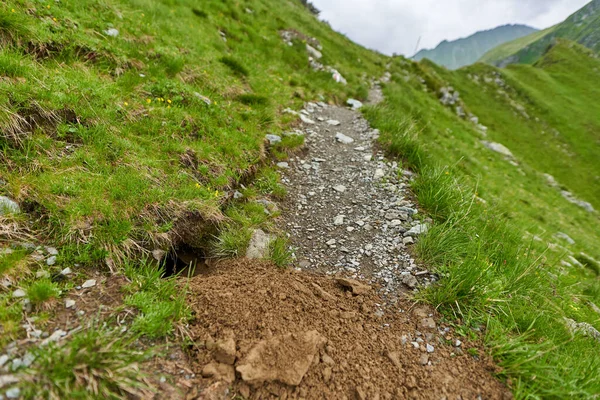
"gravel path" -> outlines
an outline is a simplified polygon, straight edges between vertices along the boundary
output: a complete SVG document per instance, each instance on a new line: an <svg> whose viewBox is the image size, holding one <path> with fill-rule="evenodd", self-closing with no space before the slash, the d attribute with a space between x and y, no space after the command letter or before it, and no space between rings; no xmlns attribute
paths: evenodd
<svg viewBox="0 0 600 400"><path fill-rule="evenodd" d="M409 183L412 173L399 169L398 163L386 159L375 143L380 133L372 128L357 110L318 103L307 103L302 112L302 132L305 136L308 152L289 161L289 169L283 169L284 177L283 181L290 192L282 214L295 252L297 267L307 270L362 278L381 285L383 293L388 299L394 299L400 293L431 283L436 277L415 262L409 251L421 232L427 230L427 223L422 221L410 194ZM377 84L371 92L371 97L378 102L383 98Z"/></svg>

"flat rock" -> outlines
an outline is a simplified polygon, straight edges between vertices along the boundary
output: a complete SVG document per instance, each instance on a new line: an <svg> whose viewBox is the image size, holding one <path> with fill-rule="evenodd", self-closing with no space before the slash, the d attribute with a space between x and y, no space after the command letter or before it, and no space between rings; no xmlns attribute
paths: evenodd
<svg viewBox="0 0 600 400"><path fill-rule="evenodd" d="M246 253L246 257L250 259L262 259L268 257L269 247L270 243L272 242L274 238L260 229L256 229L253 233Z"/></svg>
<svg viewBox="0 0 600 400"><path fill-rule="evenodd" d="M404 236L410 236L414 237L425 233L429 230L428 229L427 225L423 224L417 224L417 225L413 227L404 234Z"/></svg>
<svg viewBox="0 0 600 400"><path fill-rule="evenodd" d="M280 136L271 134L267 134L265 137L269 142L272 145L279 143L283 140L282 139Z"/></svg>
<svg viewBox="0 0 600 400"><path fill-rule="evenodd" d="M356 110L360 109L363 105L363 103L357 100L351 98L347 100L347 104L354 110Z"/></svg>
<svg viewBox="0 0 600 400"><path fill-rule="evenodd" d="M300 114L300 118L305 124L309 124L310 125L315 124L315 121L309 118L303 114Z"/></svg>
<svg viewBox="0 0 600 400"><path fill-rule="evenodd" d="M335 281L339 284L345 288L349 289L355 295L360 295L368 293L371 289L371 286L362 283L358 281L353 279L343 278L339 278Z"/></svg>
<svg viewBox="0 0 600 400"><path fill-rule="evenodd" d="M339 193L344 193L346 191L346 187L343 185L337 185L333 187L334 190Z"/></svg>
<svg viewBox="0 0 600 400"><path fill-rule="evenodd" d="M333 126L337 126L341 125L340 121L334 120L328 120L325 122L329 125Z"/></svg>
<svg viewBox="0 0 600 400"><path fill-rule="evenodd" d="M503 155L509 158L514 158L514 157L511 151L505 146L499 143L492 142L486 141L481 141L482 144L487 148L493 151Z"/></svg>
<svg viewBox="0 0 600 400"><path fill-rule="evenodd" d="M91 280L87 280L82 284L82 288L90 288L96 286L96 282L97 283L95 279L89 279Z"/></svg>
<svg viewBox="0 0 600 400"><path fill-rule="evenodd" d="M18 290L13 291L12 296L14 298L22 298L26 296L26 292L25 291L21 289L16 289Z"/></svg>
<svg viewBox="0 0 600 400"><path fill-rule="evenodd" d="M67 309L72 308L74 307L76 303L75 300L70 299L66 299L65 302L65 306Z"/></svg>
<svg viewBox="0 0 600 400"><path fill-rule="evenodd" d="M243 361L239 363L236 369L244 381L250 384L258 384L276 381L293 386L299 385L316 357L319 357L318 351L326 344L326 339L318 332L314 330L294 334L290 333L258 342L249 352Z"/></svg>
<svg viewBox="0 0 600 400"><path fill-rule="evenodd" d="M354 142L354 139L342 133L336 133L335 138L338 142L345 144L350 144Z"/></svg>

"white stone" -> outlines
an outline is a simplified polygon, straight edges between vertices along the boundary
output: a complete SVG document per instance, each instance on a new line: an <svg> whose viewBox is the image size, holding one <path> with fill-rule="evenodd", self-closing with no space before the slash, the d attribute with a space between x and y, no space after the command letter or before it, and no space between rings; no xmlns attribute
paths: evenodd
<svg viewBox="0 0 600 400"><path fill-rule="evenodd" d="M348 105L352 107L353 111L354 110L360 109L363 105L363 103L357 100L353 99L348 99L347 102Z"/></svg>
<svg viewBox="0 0 600 400"><path fill-rule="evenodd" d="M262 259L267 257L268 255L270 243L274 240L273 236L266 233L260 229L256 229L253 233L246 253L246 257L250 259Z"/></svg>
<svg viewBox="0 0 600 400"><path fill-rule="evenodd" d="M58 255L58 250L56 248L52 247L48 247L47 246L46 251L49 255Z"/></svg>
<svg viewBox="0 0 600 400"><path fill-rule="evenodd" d="M16 202L9 198L4 196L0 196L0 215L9 214L16 214L20 212L20 210L19 206Z"/></svg>
<svg viewBox="0 0 600 400"><path fill-rule="evenodd" d="M333 126L339 126L341 124L340 121L334 120L327 120L326 124Z"/></svg>
<svg viewBox="0 0 600 400"><path fill-rule="evenodd" d="M52 256L50 257L46 260L46 264L49 266L51 266L55 264L57 259L57 257L56 256Z"/></svg>
<svg viewBox="0 0 600 400"><path fill-rule="evenodd" d="M71 274L72 272L71 268L67 267L68 268L64 268L60 273L62 275L66 275L64 276Z"/></svg>
<svg viewBox="0 0 600 400"><path fill-rule="evenodd" d="M300 114L300 119L306 124L315 124L315 121L314 121L306 116L302 114Z"/></svg>
<svg viewBox="0 0 600 400"><path fill-rule="evenodd" d="M104 31L104 33L108 36L113 37L117 37L119 35L119 31L116 29L114 28L110 28Z"/></svg>
<svg viewBox="0 0 600 400"><path fill-rule="evenodd" d="M350 144L354 142L354 139L342 133L337 133L335 137L336 140L341 143L346 144Z"/></svg>
<svg viewBox="0 0 600 400"><path fill-rule="evenodd" d="M346 187L343 185L337 185L333 187L334 190L339 193L344 193L346 191Z"/></svg>
<svg viewBox="0 0 600 400"><path fill-rule="evenodd" d="M334 218L334 225L339 226L344 224L344 215L339 215Z"/></svg>
<svg viewBox="0 0 600 400"><path fill-rule="evenodd" d="M313 47L308 44L306 44L306 49L309 54L316 59L318 59L322 58L322 53Z"/></svg>
<svg viewBox="0 0 600 400"><path fill-rule="evenodd" d="M499 143L492 142L486 141L481 141L482 144L489 149L493 151L503 155L509 158L514 158L513 154L512 153L508 148L503 145Z"/></svg>
<svg viewBox="0 0 600 400"><path fill-rule="evenodd" d="M18 289L14 291L13 290L12 297L17 298L22 298L26 296L26 292L25 291L21 289Z"/></svg>
<svg viewBox="0 0 600 400"><path fill-rule="evenodd" d="M75 300L70 299L66 299L65 302L65 307L68 309L74 307L76 303Z"/></svg>
<svg viewBox="0 0 600 400"><path fill-rule="evenodd" d="M278 162L277 165L277 167L283 169L287 169L289 168L289 164L286 162Z"/></svg>
<svg viewBox="0 0 600 400"><path fill-rule="evenodd" d="M269 142L272 145L282 142L280 141L282 140L280 136L271 134L267 134L265 137Z"/></svg>
<svg viewBox="0 0 600 400"><path fill-rule="evenodd" d="M96 285L96 281L95 279L91 279L86 281L82 284L82 288L90 288L95 286Z"/></svg>
<svg viewBox="0 0 600 400"><path fill-rule="evenodd" d="M433 353L434 351L434 346L433 346L429 344L427 344L426 347L427 352L429 353Z"/></svg>
<svg viewBox="0 0 600 400"><path fill-rule="evenodd" d="M385 173L383 169L376 169L373 179L376 180L382 179L385 175Z"/></svg>

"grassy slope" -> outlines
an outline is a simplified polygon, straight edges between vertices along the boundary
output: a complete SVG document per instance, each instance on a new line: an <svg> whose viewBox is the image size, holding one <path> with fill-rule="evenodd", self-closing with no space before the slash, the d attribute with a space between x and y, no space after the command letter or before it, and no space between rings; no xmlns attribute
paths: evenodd
<svg viewBox="0 0 600 400"><path fill-rule="evenodd" d="M36 350L37 360L24 374L22 387L26 396L98 398L121 398L141 382L136 364L143 357L135 351L125 351L139 334L152 339L171 337L190 315L176 281L161 279L161 272L142 261L154 249L168 250L180 241L220 255L235 256L248 244L250 229L259 225L277 231L266 215L264 206L253 201L285 194L267 157L284 158L288 149L302 144L301 138L289 137L266 154L264 136L292 130L298 118L282 112L287 106L297 109L306 101L344 102L347 97L366 98L371 77L381 76L388 58L364 49L320 22L297 1L250 0L231 2L220 1L88 0L47 1L7 0L0 5L0 194L16 199L24 212L20 215L0 217L1 246L15 246L13 254L0 254L0 276L12 278L13 287L0 287L0 347L25 336L23 318L37 316L36 327L43 330L52 319L48 305L61 304L75 284L89 278L89 268L112 269L128 277L131 284L123 288L125 306L138 310L130 324L131 335L121 335L100 321L74 336L67 345ZM323 64L337 68L348 81L348 86L335 82L329 72L311 70L303 38L295 39L291 47L282 40L279 31L292 29L319 39L323 47ZM57 263L50 267L17 244L23 240L59 248ZM272 255L275 264L287 264L290 253L280 238L273 244ZM33 304L31 313L23 313L21 300L10 297L16 287L24 289ZM36 278L36 272L52 277L68 266L74 273L60 282ZM243 200L231 201L235 188L244 192ZM205 231L202 226L208 221L219 225ZM110 27L119 30L115 38L106 33ZM57 361L65 368L51 368ZM83 382L80 373L93 380ZM99 391L89 392L88 384ZM200 96L211 99L210 106Z"/></svg>
<svg viewBox="0 0 600 400"><path fill-rule="evenodd" d="M558 191L545 183L542 173L551 173L570 190L599 207L600 114L595 102L600 62L579 46L562 43L549 52L537 67L517 66L501 71L482 64L452 72L429 63L409 64L397 59L394 68L394 82L386 87L388 105L367 110L367 117L384 132L383 141L410 166L420 171L415 187L419 202L435 216L437 224L419 244L418 252L425 261L436 265L443 278L439 287L425 294L426 298L438 305L452 318L459 318L470 324L487 326L487 340L513 383L517 397L566 397L589 398L600 391L597 341L578 335L572 338L565 328L563 316L600 327L600 318L586 301L600 302L600 285L595 271L580 267L564 267L559 264L568 254L583 251L598 259L600 234L598 214L591 214L565 201ZM453 109L441 106L438 99L439 88L450 85L459 91L467 109L489 127L488 140L500 142L512 150L520 164L517 168L479 144L481 137L472 123L459 119ZM571 247L552 236L559 231L567 233L577 241ZM493 81L499 76L508 84L503 89ZM514 107L522 104L528 117ZM561 132L557 137L552 134L552 128ZM486 202L476 201L475 194Z"/></svg>
<svg viewBox="0 0 600 400"><path fill-rule="evenodd" d="M6 138L0 138L1 158L0 175L7 184L0 190L36 211L44 223L39 226L55 244L85 247L91 259L126 246L127 239L160 245L159 235L173 228L147 212L147 206L196 210L218 210L228 193L261 158L264 134L281 132L296 118L280 114L285 107L302 101L325 95L328 101L366 94L365 74L380 74L382 58L357 46L319 22L296 2L285 1L274 7L270 0L253 0L231 3L216 1L93 1L61 2L7 1L0 6L0 36L5 44L0 55L0 123ZM311 71L304 46L299 40L291 47L284 44L277 31L292 28L322 39L326 62L339 69L349 81L348 87L334 82L329 73ZM33 131L14 136L6 133L31 113L47 115L60 114L56 122L44 121ZM189 148L195 153L197 166L187 168L179 161ZM104 33L110 26L120 30L115 39ZM209 107L193 93L198 92L214 102ZM63 118L64 110L69 110L70 118Z"/></svg>
<svg viewBox="0 0 600 400"><path fill-rule="evenodd" d="M478 61L481 62L493 64L495 62L505 59L514 54L523 48L552 32L555 27L551 27L544 30L532 33L526 36L500 45L485 53Z"/></svg>

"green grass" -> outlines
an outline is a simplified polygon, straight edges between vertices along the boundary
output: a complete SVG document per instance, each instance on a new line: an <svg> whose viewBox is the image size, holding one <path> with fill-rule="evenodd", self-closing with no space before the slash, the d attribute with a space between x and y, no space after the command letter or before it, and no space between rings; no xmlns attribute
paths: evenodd
<svg viewBox="0 0 600 400"><path fill-rule="evenodd" d="M75 333L65 345L55 344L37 348L34 353L36 360L30 369L23 374L25 378L21 384L24 398L122 399L131 396L149 396L152 392L139 369L140 363L148 359L149 354L136 349L135 340L119 331L99 326L87 326L84 330Z"/></svg>
<svg viewBox="0 0 600 400"><path fill-rule="evenodd" d="M130 294L123 300L126 306L134 307L138 312L131 326L131 331L153 339L165 337L177 333L179 328L190 318L190 311L185 301L186 292L180 288L176 277L163 278L163 269L147 263L135 266L128 264L125 272L131 282L124 290Z"/></svg>
<svg viewBox="0 0 600 400"><path fill-rule="evenodd" d="M555 28L554 26L544 30L538 31L526 36L500 45L489 51L480 58L479 62L494 64L495 63L506 59L532 43L542 38L553 31Z"/></svg>
<svg viewBox="0 0 600 400"><path fill-rule="evenodd" d="M30 284L26 289L27 296L33 305L38 305L43 303L51 299L59 297L60 290L57 284L53 282L49 279L37 279Z"/></svg>
<svg viewBox="0 0 600 400"><path fill-rule="evenodd" d="M292 261L292 253L289 247L289 242L286 238L278 237L270 243L270 248L269 257L277 267L284 268L290 265Z"/></svg>
<svg viewBox="0 0 600 400"><path fill-rule="evenodd" d="M588 303L600 304L600 288L594 265L579 257L588 268L561 266L566 255L585 253L598 260L598 214L591 214L563 199L559 190L548 185L542 175L549 172L566 188L598 208L599 186L595 177L600 176L598 137L600 122L596 101L599 61L578 46L563 42L549 52L536 67L526 66L511 67L501 73L492 67L478 65L451 72L427 63L411 64L397 58L392 68L393 82L384 87L387 101L380 106L367 108L364 113L374 126L382 131L382 144L417 172L413 187L420 204L436 223L415 246L419 257L439 274L440 282L421 294L421 300L433 304L449 319L477 332L482 328L488 349L503 369L498 377L511 381L516 398L594 398L600 391L599 364L595 340L578 334L571 335L564 322L565 317L599 326L600 320ZM481 135L472 123L457 118L455 110L442 106L438 99L439 87L452 86L460 92L466 110L475 114L489 128L486 140L501 142L513 151L519 166L512 165L480 144ZM574 238L576 245L565 247L553 246L555 232L565 232ZM493 81L499 76L506 84L501 87Z"/></svg>
<svg viewBox="0 0 600 400"><path fill-rule="evenodd" d="M163 215L194 213L200 209L213 216L221 213L232 190L246 183L264 159L264 134L286 132L297 118L280 112L286 107L299 108L305 100L345 101L348 96L366 95L369 78L382 75L385 57L355 45L310 14L299 1L284 2L274 7L271 0L249 0L239 4L210 0L198 5L196 1L162 2L139 0L132 2L90 0L48 4L30 0L10 0L0 5L0 70L5 78L0 83L0 176L8 183L1 190L21 202L31 203L34 234L43 234L68 251L61 254L61 264L77 259L77 263L95 267L107 256L121 262L134 255L130 249L154 242L157 236L166 234L171 241L180 236L178 231L164 231ZM343 74L350 84L337 84L328 73L311 70L304 44L298 40L290 47L280 38L280 30L296 30L321 41L329 64ZM260 192L281 198L285 193L272 171L261 176ZM277 159L285 157L287 147L275 149ZM110 27L120 31L116 38L104 33ZM298 139L286 139L286 146L299 147ZM208 106L202 96L212 101Z"/></svg>

